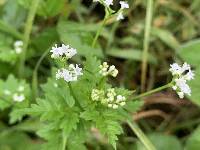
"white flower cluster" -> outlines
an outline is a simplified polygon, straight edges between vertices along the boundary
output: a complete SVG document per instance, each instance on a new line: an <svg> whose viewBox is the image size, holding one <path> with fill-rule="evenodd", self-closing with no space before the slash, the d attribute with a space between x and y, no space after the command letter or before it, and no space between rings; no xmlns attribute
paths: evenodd
<svg viewBox="0 0 200 150"><path fill-rule="evenodd" d="M103 104L105 104L110 108L116 109L120 106L124 106L126 104L126 100L125 96L119 95L117 95L114 88L110 88L106 90L108 91L104 92L103 90L93 89L91 95L92 100L95 101L99 101Z"/></svg>
<svg viewBox="0 0 200 150"><path fill-rule="evenodd" d="M172 85L173 90L175 90L179 96L180 98L184 98L184 94L186 94L190 96L191 94L191 90L188 84L187 85L187 81L189 81L193 79L194 79L194 73L191 69L190 65L186 63L185 63L181 66L176 63L174 63L170 65L171 68L169 70L172 74L174 78L173 87Z"/></svg>
<svg viewBox="0 0 200 150"><path fill-rule="evenodd" d="M77 81L78 76L79 76L83 75L82 71L82 67L81 69L78 64L71 64L67 67L69 68L64 68L58 69L58 71L56 73L56 80L60 79L64 79L66 82ZM52 54L51 57L54 58L64 58L68 59L73 57L77 52L76 49L72 48L68 45L61 44L63 45L61 47L57 47L57 45L54 45L56 46L51 48L53 49L49 51L53 53Z"/></svg>
<svg viewBox="0 0 200 150"><path fill-rule="evenodd" d="M9 96L12 95L12 99L13 99L13 101L17 102L21 102L25 100L25 95L23 93L25 89L24 86L20 85L17 90L18 91L13 94L13 96L10 90L5 89L4 91L4 95Z"/></svg>
<svg viewBox="0 0 200 150"><path fill-rule="evenodd" d="M82 71L82 67L81 69L76 63L76 65L72 64L70 64L68 68L69 69L62 68L57 71L56 75L56 79L61 79L61 78L65 80L66 82L77 81L78 76L79 76L83 75Z"/></svg>
<svg viewBox="0 0 200 150"><path fill-rule="evenodd" d="M53 48L49 51L51 52L52 52L52 53L51 57L56 59L57 58L65 58L67 59L72 58L76 53L77 55L77 53L76 49L72 48L68 45L62 44L62 46L58 47L56 43L54 47L51 47Z"/></svg>
<svg viewBox="0 0 200 150"><path fill-rule="evenodd" d="M103 4L107 7L110 7L108 6L113 5L113 0L93 0L93 2L99 2Z"/></svg>
<svg viewBox="0 0 200 150"><path fill-rule="evenodd" d="M129 4L125 1L121 1L119 2L120 4L120 8L117 13L117 17L116 20L118 21L124 19L123 13L124 9L128 9L129 8ZM109 8L112 4L113 6L113 0L92 0L95 2L99 2L104 5L104 6Z"/></svg>
<svg viewBox="0 0 200 150"><path fill-rule="evenodd" d="M121 8L120 9L118 12L117 19L117 21L125 19L124 18L123 13L124 9L128 9L129 7L128 3L124 1L120 1Z"/></svg>
<svg viewBox="0 0 200 150"><path fill-rule="evenodd" d="M114 77L116 77L118 75L118 71L114 65L109 66L107 62L103 62L103 64L99 66L100 70L99 72L102 76L106 76L110 75Z"/></svg>
<svg viewBox="0 0 200 150"><path fill-rule="evenodd" d="M18 55L19 54L22 52L23 46L23 41L15 41L14 46L15 51Z"/></svg>

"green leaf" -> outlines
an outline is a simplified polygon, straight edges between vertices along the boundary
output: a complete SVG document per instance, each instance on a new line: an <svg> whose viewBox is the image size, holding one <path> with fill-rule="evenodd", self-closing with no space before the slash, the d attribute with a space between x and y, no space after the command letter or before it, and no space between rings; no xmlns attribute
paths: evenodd
<svg viewBox="0 0 200 150"><path fill-rule="evenodd" d="M185 150L199 150L200 148L200 127L197 128L197 129L193 131L193 132L189 137L186 143Z"/></svg>
<svg viewBox="0 0 200 150"><path fill-rule="evenodd" d="M193 102L199 105L200 105L200 95L199 91L200 87L200 68L199 63L200 65L200 59L198 55L200 48L200 40L194 40L182 45L179 50L179 53L178 53L183 60L195 67L195 79L189 82L189 84L192 90L192 94L191 97L189 97Z"/></svg>
<svg viewBox="0 0 200 150"><path fill-rule="evenodd" d="M199 67L200 61L200 59L198 55L197 55L200 51L200 39L195 39L197 40L193 40L184 44L180 46L178 53L183 60L192 65L196 67Z"/></svg>
<svg viewBox="0 0 200 150"><path fill-rule="evenodd" d="M158 150L183 150L183 149L180 143L176 137L168 135L166 135L158 133L154 133L152 134L151 134L148 136L150 140L151 140L153 144L156 148ZM137 150L147 150L142 143L138 141L137 144Z"/></svg>
<svg viewBox="0 0 200 150"><path fill-rule="evenodd" d="M41 145L36 142L32 141L27 135L21 132L15 132L17 131L6 134L3 135L3 133L0 137L0 149L3 150L23 150L21 149L30 150L36 150L41 149Z"/></svg>
<svg viewBox="0 0 200 150"><path fill-rule="evenodd" d="M88 26L84 24L79 24L74 22L64 21L59 21L58 25L57 26L57 30L59 34L61 41L73 47L74 48L76 48L79 54L85 56L89 54L93 54L96 56L102 57L103 55L101 49L97 48L92 48L91 45L93 38L92 34L86 30L93 28ZM94 27L96 27L95 25Z"/></svg>
<svg viewBox="0 0 200 150"><path fill-rule="evenodd" d="M107 51L106 54L113 57L121 58L131 60L138 61L142 61L142 52L141 50L127 49L122 50L124 49L122 49L114 48L112 49ZM157 60L153 55L149 54L149 59L147 60L151 63L156 64L157 62Z"/></svg>
<svg viewBox="0 0 200 150"><path fill-rule="evenodd" d="M79 121L79 115L77 113L69 111L69 113L68 111L66 115L62 120L60 126L61 129L63 129L63 133L68 137L72 131L72 130L76 130L77 126L77 124Z"/></svg>
<svg viewBox="0 0 200 150"><path fill-rule="evenodd" d="M179 43L173 35L172 33L167 30L161 29L155 27L151 29L153 30L151 31L153 35L157 37L162 41L168 46L176 51L179 46Z"/></svg>

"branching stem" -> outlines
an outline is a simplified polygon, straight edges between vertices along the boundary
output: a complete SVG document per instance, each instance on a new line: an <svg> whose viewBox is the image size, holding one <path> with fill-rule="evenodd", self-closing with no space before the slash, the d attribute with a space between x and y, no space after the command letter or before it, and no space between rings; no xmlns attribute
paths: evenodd
<svg viewBox="0 0 200 150"><path fill-rule="evenodd" d="M152 94L160 91L164 89L168 88L172 86L172 83L171 82L165 85L152 90L146 92L132 98L132 100L135 100L140 98L145 97Z"/></svg>

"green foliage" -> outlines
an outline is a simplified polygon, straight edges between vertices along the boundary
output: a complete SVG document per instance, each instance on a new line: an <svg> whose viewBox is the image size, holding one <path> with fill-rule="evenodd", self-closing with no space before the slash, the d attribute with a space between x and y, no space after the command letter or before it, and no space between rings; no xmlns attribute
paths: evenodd
<svg viewBox="0 0 200 150"><path fill-rule="evenodd" d="M17 121L17 120L21 120L22 116L23 115L18 115L16 112L21 109L28 107L30 100L30 88L28 84L23 80L20 80L20 81L13 76L14 75L9 75L6 81L0 80L0 109L3 110L7 108L12 107L12 111L10 113L10 123L13 123ZM24 100L21 102L14 101L14 96L15 94L22 95L20 94L24 95Z"/></svg>
<svg viewBox="0 0 200 150"><path fill-rule="evenodd" d="M183 149L180 143L176 137L168 135L164 135L159 133L152 133L154 134L150 134L149 137L149 138L155 146L157 148L155 149L162 150L160 149L165 150L181 150ZM146 148L139 142L137 142L137 150L146 150Z"/></svg>
<svg viewBox="0 0 200 150"><path fill-rule="evenodd" d="M41 0L40 3L40 5L37 12L38 14L39 15L43 17L53 17L59 14L64 7L65 1L66 0ZM24 8L28 8L28 10L31 6L32 2L32 0L18 0L18 3L24 7Z"/></svg>
<svg viewBox="0 0 200 150"><path fill-rule="evenodd" d="M199 150L200 148L200 140L199 136L200 132L200 128L199 127L195 130L194 131L189 137L186 143L185 149L188 150Z"/></svg>
<svg viewBox="0 0 200 150"><path fill-rule="evenodd" d="M57 26L57 30L59 34L61 41L67 44L68 43L70 43L70 45L78 50L79 54L86 56L90 54L101 57L103 56L102 51L100 48L91 48L90 46L92 42L93 38L91 31L97 31L95 30L99 27L94 24L89 25L84 24L80 24L73 22L60 20Z"/></svg>
<svg viewBox="0 0 200 150"><path fill-rule="evenodd" d="M199 91L200 85L200 68L199 63L200 65L200 59L198 55L200 48L200 40L195 40L190 42L189 42L183 45L179 48L179 54L183 60L190 64L194 67L195 71L195 79L190 82L191 90L192 88L192 93L191 97L190 97L193 102L199 105L200 105L200 95Z"/></svg>
<svg viewBox="0 0 200 150"><path fill-rule="evenodd" d="M36 144L38 143L32 140L25 134L21 132L13 132L4 134L2 133L0 136L0 149L3 150L21 150L22 148L26 150L36 150L41 149L41 148L40 144Z"/></svg>

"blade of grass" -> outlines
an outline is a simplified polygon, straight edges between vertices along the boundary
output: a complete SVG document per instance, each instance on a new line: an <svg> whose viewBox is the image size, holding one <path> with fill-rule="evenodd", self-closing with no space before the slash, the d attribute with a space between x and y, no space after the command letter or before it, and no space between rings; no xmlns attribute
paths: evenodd
<svg viewBox="0 0 200 150"><path fill-rule="evenodd" d="M32 1L32 2L29 13L27 19L25 27L24 35L23 40L23 49L20 60L19 73L19 77L22 77L24 74L24 67L25 63L26 53L28 46L30 38L30 36L33 24L37 9L38 5L40 0L36 0Z"/></svg>
<svg viewBox="0 0 200 150"><path fill-rule="evenodd" d="M142 64L142 68L141 83L141 90L143 91L145 90L146 78L147 67L148 51L149 45L150 35L151 25L153 13L153 0L147 0L147 9L146 13L145 28L144 40L143 45L143 49Z"/></svg>
<svg viewBox="0 0 200 150"><path fill-rule="evenodd" d="M132 122L128 120L127 122L130 127L142 143L143 143L147 150L156 150L156 149L152 143L151 142L142 131L135 122Z"/></svg>

